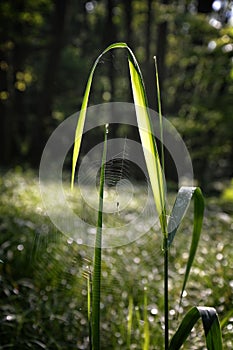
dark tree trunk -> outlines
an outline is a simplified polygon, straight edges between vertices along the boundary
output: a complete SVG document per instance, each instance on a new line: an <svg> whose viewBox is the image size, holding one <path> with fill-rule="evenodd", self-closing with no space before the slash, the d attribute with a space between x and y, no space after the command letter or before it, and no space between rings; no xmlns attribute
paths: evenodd
<svg viewBox="0 0 233 350"><path fill-rule="evenodd" d="M8 118L9 116L8 110L9 108L9 90L7 80L7 74L9 63L3 51L0 51L0 59L1 63L0 72L0 91L1 93L0 104L1 126L0 131L0 145L1 153L0 151L1 159L1 165L7 165L11 156L11 140L12 136L11 127L12 124Z"/></svg>
<svg viewBox="0 0 233 350"><path fill-rule="evenodd" d="M154 65L153 56L156 54L159 73L159 77L161 94L162 100L163 100L163 84L166 76L166 71L165 62L167 46L168 23L165 21L158 23L157 29L157 33L156 52L151 53L151 32L152 28L151 25L153 21L153 13L152 8L153 0L147 0L147 24L145 34L145 54L146 58L144 67L146 83L146 87L149 105L153 109L157 110L158 106L157 99L156 87L155 78L155 69ZM162 5L168 5L169 1L167 0L162 0ZM163 111L166 107L164 101L163 102Z"/></svg>
<svg viewBox="0 0 233 350"><path fill-rule="evenodd" d="M0 60L3 65L0 70L0 90L7 93L7 99L1 101L1 105L0 109L2 121L2 138L1 136L2 161L4 165L11 166L16 161L21 158L22 153L21 152L22 145L25 141L25 124L26 124L24 112L24 89L22 81L20 87L20 80L17 74L24 71L24 63L27 52L25 45L24 32L24 22L17 20L11 23L5 22L3 28L4 32L1 32L3 42L11 41L14 45L9 49L1 50L1 56ZM13 5L19 14L25 10L25 1L21 1L14 5Z"/></svg>
<svg viewBox="0 0 233 350"><path fill-rule="evenodd" d="M213 11L212 7L214 0L208 0L202 1L204 0L198 0L198 12L201 13L209 13Z"/></svg>
<svg viewBox="0 0 233 350"><path fill-rule="evenodd" d="M106 23L104 27L105 34L104 37L104 43L105 47L117 41L116 34L116 29L113 21L114 11L114 5L115 1L113 0L107 0L107 14ZM110 82L110 88L111 100L114 101L115 93L115 75L113 59L111 56L111 60L108 69L108 74Z"/></svg>
<svg viewBox="0 0 233 350"><path fill-rule="evenodd" d="M147 22L145 34L145 63L144 67L145 75L145 82L148 100L149 106L154 109L156 108L155 89L155 73L153 61L153 56L155 56L151 54L151 34L152 12L152 0L147 0Z"/></svg>
<svg viewBox="0 0 233 350"><path fill-rule="evenodd" d="M150 44L151 46L151 31L152 13L152 0L147 0L147 19L146 36L146 60L149 62L151 59Z"/></svg>
<svg viewBox="0 0 233 350"><path fill-rule="evenodd" d="M13 73L14 85L12 107L11 105L12 111L12 115L14 119L13 125L11 126L13 134L12 145L14 149L12 159L19 159L23 156L22 152L22 148L23 144L26 144L27 140L26 129L27 121L25 117L25 92L23 87L22 89L16 84L20 84L19 80L17 76L18 73L24 71L25 54L25 50L24 45L16 44L14 49L13 60L13 66L14 70Z"/></svg>
<svg viewBox="0 0 233 350"><path fill-rule="evenodd" d="M38 97L38 106L36 116L35 125L32 132L31 157L33 161L33 165L38 165L44 147L48 137L47 132L48 129L51 124L51 115L56 89L56 77L59 66L61 54L65 41L65 32L66 22L70 1L64 0L56 0L54 3L54 10L51 29L51 38L44 74L42 89Z"/></svg>
<svg viewBox="0 0 233 350"><path fill-rule="evenodd" d="M164 81L166 77L166 66L165 59L166 61L167 41L168 29L168 25L167 21L162 21L164 22L159 23L158 27L157 46L157 60L159 76L160 84L161 96L162 100L163 112L167 111L166 110L166 107L163 90ZM162 0L162 4L164 5L168 5L169 4L169 0Z"/></svg>
<svg viewBox="0 0 233 350"><path fill-rule="evenodd" d="M132 5L132 0L127 0L123 1L124 8L125 20L125 26L126 30L125 31L126 35L125 39L127 44L130 46L132 45L132 16L133 12Z"/></svg>

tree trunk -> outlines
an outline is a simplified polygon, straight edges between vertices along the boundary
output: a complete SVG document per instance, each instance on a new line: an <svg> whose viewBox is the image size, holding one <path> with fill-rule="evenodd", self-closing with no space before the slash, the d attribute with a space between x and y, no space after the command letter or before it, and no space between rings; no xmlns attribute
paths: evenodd
<svg viewBox="0 0 233 350"><path fill-rule="evenodd" d="M7 80L7 72L9 68L9 63L3 51L0 51L0 59L1 63L0 72L0 94L1 92L0 101L0 106L1 124L0 133L1 165L7 165L11 156L11 141L12 137L11 128L12 123L8 120L9 112L8 114L9 104L9 92Z"/></svg>
<svg viewBox="0 0 233 350"><path fill-rule="evenodd" d="M10 24L5 21L2 33L2 41L6 43L9 41L13 42L11 49L1 50L0 55L1 66L0 73L0 90L3 91L3 100L1 100L1 104L0 111L2 119L2 135L1 139L2 161L4 165L11 166L16 161L21 158L21 150L23 142L25 142L25 129L24 100L24 88L23 84L17 76L17 73L24 71L24 63L27 52L25 47L24 30L24 23L16 18L14 22ZM15 11L22 14L25 9L25 2L21 1L15 5L11 4ZM4 94L8 97L4 101Z"/></svg>
<svg viewBox="0 0 233 350"><path fill-rule="evenodd" d="M125 25L126 31L125 29L126 37L126 42L130 47L132 43L132 16L133 12L132 5L132 0L125 0L123 3L124 7L125 19Z"/></svg>
<svg viewBox="0 0 233 350"><path fill-rule="evenodd" d="M202 1L204 0L198 0L198 6L197 8L199 13L208 13L212 12L213 8L212 10L212 5L214 1L215 0L208 0Z"/></svg>
<svg viewBox="0 0 233 350"><path fill-rule="evenodd" d="M114 11L114 0L107 0L107 14L106 23L104 27L105 34L104 37L104 46L107 46L117 41L116 34L116 29L113 21ZM108 74L110 82L110 87L111 101L114 101L115 93L115 75L114 68L113 59L111 56L111 59L110 63L108 67Z"/></svg>
<svg viewBox="0 0 233 350"><path fill-rule="evenodd" d="M164 83L164 81L166 77L166 66L165 59L166 61L167 41L168 29L168 25L167 21L162 21L158 26L157 47L157 60L159 76L160 83L161 97L162 101L163 111L164 113L166 110L166 106L165 102L163 89ZM162 5L167 5L169 4L169 0L162 0Z"/></svg>
<svg viewBox="0 0 233 350"><path fill-rule="evenodd" d="M145 82L149 107L155 109L156 109L156 96L155 91L156 93L155 78L155 73L153 59L154 53L152 56L151 51L151 34L152 12L152 0L147 0L147 22L145 34L145 63L144 67L145 73Z"/></svg>
<svg viewBox="0 0 233 350"><path fill-rule="evenodd" d="M38 97L38 105L35 122L33 128L32 133L31 158L36 166L39 164L40 158L48 136L47 133L48 129L51 124L51 116L56 87L56 77L59 66L62 49L63 49L65 40L65 28L68 11L70 4L70 0L54 0L54 10L51 29L51 38L44 74L42 89Z"/></svg>

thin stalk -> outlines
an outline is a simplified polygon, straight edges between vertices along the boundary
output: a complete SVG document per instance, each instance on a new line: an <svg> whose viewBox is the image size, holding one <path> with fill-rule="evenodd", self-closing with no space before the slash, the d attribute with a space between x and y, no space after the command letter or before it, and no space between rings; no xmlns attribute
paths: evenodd
<svg viewBox="0 0 233 350"><path fill-rule="evenodd" d="M147 311L148 304L147 293L147 288L144 288L144 321L144 328L143 332L144 338L143 350L148 350L150 345L150 338L149 325Z"/></svg>
<svg viewBox="0 0 233 350"><path fill-rule="evenodd" d="M92 286L91 273L89 270L87 278L87 295L88 301L87 299L88 307L88 316L89 334L89 349L92 350L92 325L91 327L92 319L92 309L91 305L92 295Z"/></svg>
<svg viewBox="0 0 233 350"><path fill-rule="evenodd" d="M167 237L164 237L164 326L165 324L164 336L165 350L168 350L169 342L169 317L168 319L169 313L169 307L168 288L168 249L167 244L168 246L168 241Z"/></svg>
<svg viewBox="0 0 233 350"><path fill-rule="evenodd" d="M169 308L168 285L168 271L169 265L168 260L169 262L168 239L167 223L166 208L166 203L164 200L164 207L161 214L161 225L163 236L163 241L164 263L164 319L165 325L164 336L165 350L168 350L169 342ZM161 162L164 178L165 176L165 170L164 149L163 123L162 113L160 88L159 81L159 76L158 72L157 59L155 55L154 57L155 66L156 84L157 91L158 109L159 118L160 132L161 158ZM164 185L162 189L164 191L163 195L165 199L165 190Z"/></svg>
<svg viewBox="0 0 233 350"><path fill-rule="evenodd" d="M131 338L132 327L133 315L133 299L131 295L129 299L128 313L128 317L127 332L127 346L128 350L130 348Z"/></svg>
<svg viewBox="0 0 233 350"><path fill-rule="evenodd" d="M108 124L106 124L105 128L104 147L101 166L100 180L99 197L99 203L98 216L96 238L94 252L93 284L92 289L92 350L100 350L100 297L101 275L101 266L102 244L102 231L103 209L104 183L105 183L105 166L107 150L107 144Z"/></svg>

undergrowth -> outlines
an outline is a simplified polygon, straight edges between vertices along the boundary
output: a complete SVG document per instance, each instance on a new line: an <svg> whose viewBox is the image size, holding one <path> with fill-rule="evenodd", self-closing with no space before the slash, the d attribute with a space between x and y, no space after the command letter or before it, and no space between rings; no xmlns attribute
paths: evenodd
<svg viewBox="0 0 233 350"><path fill-rule="evenodd" d="M90 268L93 251L91 248L84 247L59 233L50 222L43 208L38 187L38 180L33 173L18 173L11 171L1 175L0 230L0 258L3 262L0 266L1 295L0 304L0 349L10 348L15 349L88 349L88 330L86 296L87 290L83 272ZM136 318L133 319L131 339L131 349L141 349L143 320L144 290L147 286L147 312L151 337L151 349L161 349L162 338L161 329L163 325L163 257L161 253L159 236L151 231L138 241L116 249L104 251L102 270L102 294L101 313L103 321L100 328L104 334L100 349L109 349L109 343L112 349L127 349L127 321L129 302L129 296L132 295L134 312L138 315L140 327ZM233 268L232 239L233 217L225 213L219 205L217 198L210 198L207 203L202 236L187 291L184 297L182 306L186 312L191 304L215 305L221 322L232 309L233 301L233 281L231 272ZM169 290L171 307L169 311L169 317L175 329L178 324L175 314L184 272L186 253L186 241L182 238L189 233L191 217L185 217L181 231L170 252ZM204 340L197 326L183 348L194 350L204 348ZM229 318L223 329L223 337L224 349L229 350L233 348L233 318ZM78 204L78 190L75 190L73 200ZM140 190L137 197L140 202Z"/></svg>

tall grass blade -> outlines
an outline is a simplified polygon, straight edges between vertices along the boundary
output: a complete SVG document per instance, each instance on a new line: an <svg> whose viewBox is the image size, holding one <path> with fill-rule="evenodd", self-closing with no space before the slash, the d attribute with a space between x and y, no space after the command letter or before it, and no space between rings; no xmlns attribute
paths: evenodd
<svg viewBox="0 0 233 350"><path fill-rule="evenodd" d="M192 236L192 240L190 248L188 261L186 266L186 270L183 283L180 300L181 301L183 293L184 292L189 275L197 249L201 232L204 213L204 199L200 188L196 187L182 187L179 191L174 205L172 210L168 224L168 245L170 246L176 234L180 224L187 210L192 198L194 199L194 220Z"/></svg>
<svg viewBox="0 0 233 350"><path fill-rule="evenodd" d="M138 126L140 135L145 158L153 193L156 206L159 216L162 213L165 207L165 198L164 191L163 176L156 144L153 135L152 125L150 119L149 113L147 108L148 106L145 89L141 72L136 59L130 48L124 43L115 43L106 48L98 57L94 63L89 76L85 91L82 105L76 129L72 162L71 189L74 186L75 170L80 149L82 136L86 115L86 111L87 107L94 73L98 63L104 54L113 49L127 49L130 74L134 100L136 111ZM166 232L166 225L160 217L161 226L164 226L161 231Z"/></svg>
<svg viewBox="0 0 233 350"><path fill-rule="evenodd" d="M110 50L116 48L124 48L128 46L124 43L116 43L118 44L113 44L108 47L98 56L93 65L90 73L89 76L85 90L83 100L79 117L75 133L75 139L73 152L72 163L71 185L71 188L73 188L74 184L75 171L78 158L79 154L82 137L85 120L86 116L86 112L88 104L90 92L91 87L95 70L102 56Z"/></svg>
<svg viewBox="0 0 233 350"><path fill-rule="evenodd" d="M169 349L168 348L169 340L169 303L168 280L169 257L168 244L168 235L165 227L163 229L164 234L163 237L164 266L164 340L165 350ZM164 147L163 123L161 102L161 98L160 89L158 69L157 60L156 56L154 56L155 70L155 75L157 95L158 109L159 116L160 134L160 139L161 157L162 169L165 177L165 170ZM167 221L166 216L166 207L165 205L162 214L162 224L164 223L166 225ZM164 195L165 198L165 192Z"/></svg>
<svg viewBox="0 0 233 350"><path fill-rule="evenodd" d="M165 209L165 193L164 186L163 175L158 152L156 143L153 134L153 129L151 123L150 116L148 110L148 105L142 75L139 68L136 60L134 56L130 50L129 53L129 65L132 89L136 112L138 127L145 158L147 168L153 193L156 206L158 214L159 214L162 231L164 234L166 231L166 223L163 219L163 213Z"/></svg>
<svg viewBox="0 0 233 350"><path fill-rule="evenodd" d="M103 210L103 198L104 194L105 172L105 168L107 149L107 143L108 125L106 125L105 130L104 146L101 167L100 178L99 197L99 201L98 216L96 238L95 242L94 255L93 269L92 292L92 346L93 350L100 350L100 297L101 275L101 265L102 243L102 232Z"/></svg>
<svg viewBox="0 0 233 350"><path fill-rule="evenodd" d="M162 168L165 175L164 153L164 142L163 127L162 108L161 101L160 86L159 81L159 77L157 61L157 58L158 57L154 56L156 81L157 98L158 104L159 123L160 127L160 135L161 153L161 158Z"/></svg>
<svg viewBox="0 0 233 350"><path fill-rule="evenodd" d="M128 315L127 332L127 348L130 348L131 340L132 325L133 319L133 299L131 295L129 298Z"/></svg>
<svg viewBox="0 0 233 350"><path fill-rule="evenodd" d="M91 320L92 314L92 286L91 273L89 273L87 277L87 302L88 314L88 318L89 336L89 346L90 350L92 350L92 318Z"/></svg>
<svg viewBox="0 0 233 350"><path fill-rule="evenodd" d="M143 350L149 350L150 342L150 335L149 324L147 312L148 303L147 296L147 290L148 289L144 288L144 317L143 333L144 341L143 346Z"/></svg>
<svg viewBox="0 0 233 350"><path fill-rule="evenodd" d="M92 324L91 320L92 312L92 283L91 272L90 270L83 272L83 277L86 279L87 283L87 313L88 319L89 337L89 350L92 350Z"/></svg>
<svg viewBox="0 0 233 350"><path fill-rule="evenodd" d="M205 334L206 344L208 350L222 350L222 338L221 333L220 326L217 313L215 309L211 307L192 307L185 316L180 325L178 329L172 338L169 346L169 350L179 350L186 340L194 326L201 317L203 325Z"/></svg>

